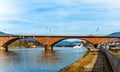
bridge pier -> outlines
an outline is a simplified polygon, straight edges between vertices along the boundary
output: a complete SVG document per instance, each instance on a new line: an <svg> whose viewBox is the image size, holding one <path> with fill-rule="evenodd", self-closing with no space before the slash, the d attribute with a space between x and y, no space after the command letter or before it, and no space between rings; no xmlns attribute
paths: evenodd
<svg viewBox="0 0 120 72"><path fill-rule="evenodd" d="M54 48L50 45L45 45L45 51L52 51L53 49Z"/></svg>
<svg viewBox="0 0 120 72"><path fill-rule="evenodd" d="M4 51L7 52L8 50L8 48L0 47L0 51Z"/></svg>

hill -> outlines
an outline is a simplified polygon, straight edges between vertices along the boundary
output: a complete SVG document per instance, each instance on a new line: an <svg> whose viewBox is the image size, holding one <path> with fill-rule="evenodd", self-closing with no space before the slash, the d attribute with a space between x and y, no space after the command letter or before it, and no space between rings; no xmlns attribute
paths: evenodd
<svg viewBox="0 0 120 72"><path fill-rule="evenodd" d="M61 41L56 44L58 45L70 45L72 43L73 44L80 43L80 41L76 41L72 42L68 41Z"/></svg>
<svg viewBox="0 0 120 72"><path fill-rule="evenodd" d="M115 32L110 34L108 35L110 36L120 36L120 32Z"/></svg>
<svg viewBox="0 0 120 72"><path fill-rule="evenodd" d="M55 46L60 47L72 47L81 42L79 41L72 41L74 42L66 41L61 41L57 43L56 42Z"/></svg>
<svg viewBox="0 0 120 72"><path fill-rule="evenodd" d="M0 35L11 35L4 32L0 31Z"/></svg>

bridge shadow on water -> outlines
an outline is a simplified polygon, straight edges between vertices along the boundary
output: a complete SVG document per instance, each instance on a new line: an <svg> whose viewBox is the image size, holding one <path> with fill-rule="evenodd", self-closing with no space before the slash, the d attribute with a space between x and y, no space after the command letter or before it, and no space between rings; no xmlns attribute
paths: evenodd
<svg viewBox="0 0 120 72"><path fill-rule="evenodd" d="M6 51L0 51L0 56L12 56L19 55L15 52L11 51L4 52Z"/></svg>
<svg viewBox="0 0 120 72"><path fill-rule="evenodd" d="M94 66L92 72L113 72L112 68L105 54L101 52L98 52L98 57Z"/></svg>
<svg viewBox="0 0 120 72"><path fill-rule="evenodd" d="M62 60L58 57L59 55L59 51L55 50L51 51L53 50L50 51L44 51L39 54L38 54L36 58L38 59L36 59L39 64L39 62L42 62L39 60L43 60L41 61L43 62L47 62L51 63Z"/></svg>
<svg viewBox="0 0 120 72"><path fill-rule="evenodd" d="M5 62L5 64L10 62L14 62L21 61L22 60L21 56L22 57L21 55L15 52L11 51L6 52L4 51L0 51L0 56L1 60L0 58L0 64L4 64Z"/></svg>

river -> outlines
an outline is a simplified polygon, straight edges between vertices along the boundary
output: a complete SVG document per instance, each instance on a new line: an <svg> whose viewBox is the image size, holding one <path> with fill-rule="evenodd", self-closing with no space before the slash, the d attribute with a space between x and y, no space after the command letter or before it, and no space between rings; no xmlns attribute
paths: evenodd
<svg viewBox="0 0 120 72"><path fill-rule="evenodd" d="M61 68L65 68L64 67L69 65L70 64L83 57L87 52L88 51L87 48L76 49L69 47L53 47L54 51L44 51L44 48L23 48L13 49L9 49L9 52L0 52L0 72L58 72Z"/></svg>

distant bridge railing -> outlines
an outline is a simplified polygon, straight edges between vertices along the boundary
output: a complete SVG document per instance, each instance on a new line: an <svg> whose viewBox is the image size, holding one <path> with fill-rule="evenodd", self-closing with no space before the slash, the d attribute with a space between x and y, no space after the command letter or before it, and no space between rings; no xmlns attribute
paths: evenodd
<svg viewBox="0 0 120 72"><path fill-rule="evenodd" d="M109 51L105 49L101 49L101 51L105 53L111 65L114 72L120 72L120 58L118 58L110 52Z"/></svg>

